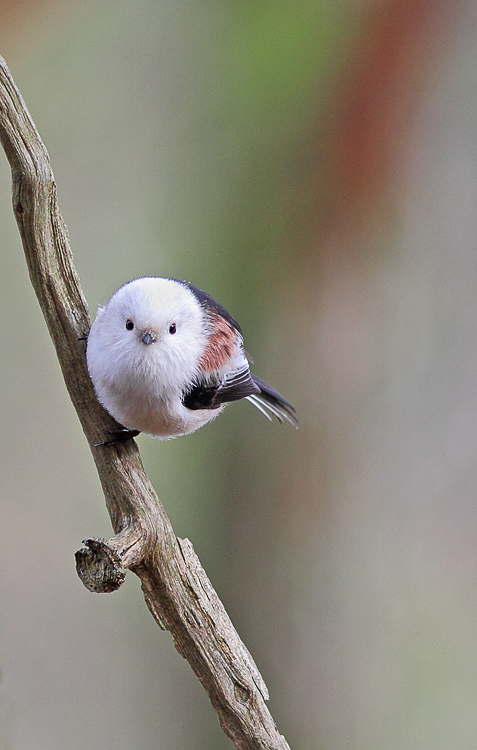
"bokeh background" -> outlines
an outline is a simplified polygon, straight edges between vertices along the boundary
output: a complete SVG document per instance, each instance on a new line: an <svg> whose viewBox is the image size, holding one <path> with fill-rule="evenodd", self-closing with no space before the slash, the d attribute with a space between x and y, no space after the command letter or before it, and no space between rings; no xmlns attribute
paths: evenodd
<svg viewBox="0 0 477 750"><path fill-rule="evenodd" d="M147 273L187 278L219 299L241 323L256 370L297 405L301 429L269 423L247 403L233 404L219 420L194 435L166 443L138 437L146 468L180 536L189 537L271 690L270 710L293 750L468 750L477 744L477 9L471 0L100 0L1 0L1 48L50 153L62 210L91 314L122 282ZM133 574L115 595L89 594L76 577L73 554L85 536L109 536L111 531L94 466L63 384L56 358L30 284L10 203L10 178L6 159L0 157L0 473L0 750L73 750L87 746L115 750L219 750L231 747L193 673L150 617Z"/></svg>

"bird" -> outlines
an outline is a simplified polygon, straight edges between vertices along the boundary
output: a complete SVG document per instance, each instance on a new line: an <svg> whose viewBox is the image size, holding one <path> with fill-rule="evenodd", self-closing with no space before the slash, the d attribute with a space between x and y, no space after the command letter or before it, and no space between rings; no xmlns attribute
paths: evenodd
<svg viewBox="0 0 477 750"><path fill-rule="evenodd" d="M148 276L135 279L121 286L98 312L87 337L86 356L87 368L98 400L120 426L103 445L118 442L143 433L155 438L165 440L192 433L218 416L230 402L246 398L271 421L273 415L281 422L285 420L297 427L296 409L272 387L249 370L251 359L244 348L243 334L239 325L223 306L207 293L188 282L166 277Z"/></svg>

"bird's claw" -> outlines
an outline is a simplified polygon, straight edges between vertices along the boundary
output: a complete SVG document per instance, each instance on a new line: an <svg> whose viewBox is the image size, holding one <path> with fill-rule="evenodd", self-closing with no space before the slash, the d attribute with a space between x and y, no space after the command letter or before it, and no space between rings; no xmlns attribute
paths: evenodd
<svg viewBox="0 0 477 750"><path fill-rule="evenodd" d="M130 430L126 428L121 428L116 430L110 430L104 429L103 432L111 437L110 439L96 444L94 447L99 447L112 445L117 443L121 443L134 438L141 433L137 430Z"/></svg>

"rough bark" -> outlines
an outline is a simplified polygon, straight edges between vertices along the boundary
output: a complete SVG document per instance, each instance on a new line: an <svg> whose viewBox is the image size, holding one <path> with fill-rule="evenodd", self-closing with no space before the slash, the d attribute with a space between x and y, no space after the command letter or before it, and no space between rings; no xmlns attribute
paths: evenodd
<svg viewBox="0 0 477 750"><path fill-rule="evenodd" d="M138 449L133 440L107 447L96 447L103 439L103 429L114 429L117 425L96 400L85 364L85 339L90 327L88 310L74 265L66 228L57 204L56 187L48 154L4 61L0 57L0 138L12 170L13 207L22 240L30 277L54 344L67 388L92 451L101 482L115 535L109 540L89 539L76 555L78 575L88 589L98 592L113 591L122 584L125 569L131 569L140 578L146 602L158 625L171 633L177 650L189 663L208 694L224 730L236 747L245 750L286 750L288 744L278 731L265 703L268 695L266 686L251 656L240 639L188 540L177 539L170 522L143 468Z"/></svg>

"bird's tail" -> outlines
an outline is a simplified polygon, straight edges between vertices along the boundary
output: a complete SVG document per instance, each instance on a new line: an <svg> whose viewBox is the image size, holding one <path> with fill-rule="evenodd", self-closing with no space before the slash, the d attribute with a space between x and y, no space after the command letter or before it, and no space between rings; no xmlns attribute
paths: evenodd
<svg viewBox="0 0 477 750"><path fill-rule="evenodd" d="M271 421L272 418L270 414L275 415L281 423L284 419L291 423L296 428L298 428L298 422L295 408L278 393L277 391L264 381L252 374L251 376L253 381L259 389L258 393L247 396L245 397Z"/></svg>

